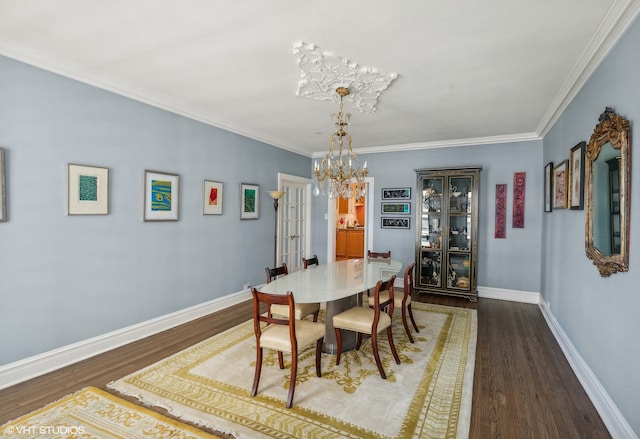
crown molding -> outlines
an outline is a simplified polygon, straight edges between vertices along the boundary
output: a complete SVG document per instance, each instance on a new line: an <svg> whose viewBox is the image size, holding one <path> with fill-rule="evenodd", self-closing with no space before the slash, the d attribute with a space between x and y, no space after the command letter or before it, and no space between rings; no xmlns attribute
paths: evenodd
<svg viewBox="0 0 640 439"><path fill-rule="evenodd" d="M547 134L597 68L606 57L638 15L640 11L640 0L618 0L612 5L566 80L538 126L537 131L542 138Z"/></svg>
<svg viewBox="0 0 640 439"><path fill-rule="evenodd" d="M536 133L519 133L519 134L473 138L455 139L451 140L392 145L355 148L353 150L357 155L371 153L394 152L404 151L467 146L489 145L494 144L523 142L534 141L543 139ZM314 152L311 158L322 158L329 150L319 152Z"/></svg>

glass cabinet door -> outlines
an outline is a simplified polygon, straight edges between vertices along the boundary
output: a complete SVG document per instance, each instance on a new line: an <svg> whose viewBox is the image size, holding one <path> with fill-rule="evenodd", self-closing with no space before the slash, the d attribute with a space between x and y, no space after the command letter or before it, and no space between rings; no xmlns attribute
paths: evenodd
<svg viewBox="0 0 640 439"><path fill-rule="evenodd" d="M444 180L443 178L428 178L423 180L421 225L422 239L421 245L426 248L442 249L442 201L443 195L442 191Z"/></svg>
<svg viewBox="0 0 640 439"><path fill-rule="evenodd" d="M455 251L470 251L472 239L471 235L472 231L471 223L472 219L472 178L466 177L453 177L449 179L449 215L448 219L449 235L448 249Z"/></svg>
<svg viewBox="0 0 640 439"><path fill-rule="evenodd" d="M420 271L420 277L419 282L423 285L440 287L442 285L441 266L442 268L441 257L442 253L438 251L430 251L422 249L422 253Z"/></svg>
<svg viewBox="0 0 640 439"><path fill-rule="evenodd" d="M419 282L425 285L441 286L442 279L441 274L443 236L442 232L444 225L443 223L442 212L444 177L436 177L422 179L421 212L421 244L420 277Z"/></svg>
<svg viewBox="0 0 640 439"><path fill-rule="evenodd" d="M469 290L471 286L470 277L471 257L470 253L451 252L448 255L448 264L447 287L466 290Z"/></svg>

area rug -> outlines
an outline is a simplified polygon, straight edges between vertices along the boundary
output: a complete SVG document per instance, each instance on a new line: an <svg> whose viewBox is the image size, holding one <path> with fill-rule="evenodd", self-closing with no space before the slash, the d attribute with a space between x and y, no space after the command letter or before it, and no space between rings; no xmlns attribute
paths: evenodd
<svg viewBox="0 0 640 439"><path fill-rule="evenodd" d="M7 423L0 427L0 438L17 438L21 439L34 438L98 438L102 439L117 438L144 438L201 439L220 438L190 426L173 420L145 408L136 405L96 388L88 387L18 419Z"/></svg>
<svg viewBox="0 0 640 439"><path fill-rule="evenodd" d="M109 384L109 388L137 398L145 405L162 407L176 417L242 438L467 438L469 430L478 318L474 310L413 302L414 314L421 333L414 334L415 344L409 342L398 313L394 317L393 333L401 364L394 363L386 337L380 337L380 353L388 379L383 380L377 371L369 340L357 351L345 352L338 367L334 355L322 354L322 377L315 377L314 350L311 346L299 358L298 377L292 409L285 409L290 372L286 363L284 371L278 368L276 353L266 350L259 390L256 397L250 396L255 364L255 338L250 320L124 378Z"/></svg>

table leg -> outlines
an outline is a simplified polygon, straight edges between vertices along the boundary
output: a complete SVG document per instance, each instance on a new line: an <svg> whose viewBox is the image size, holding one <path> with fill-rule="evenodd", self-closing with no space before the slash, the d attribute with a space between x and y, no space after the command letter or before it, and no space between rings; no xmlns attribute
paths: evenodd
<svg viewBox="0 0 640 439"><path fill-rule="evenodd" d="M337 354L337 342L333 325L333 316L353 307L358 305L358 294L341 299L329 302L326 303L326 325L323 352L331 354ZM355 349L356 344L356 333L352 331L342 331L342 348L344 352Z"/></svg>

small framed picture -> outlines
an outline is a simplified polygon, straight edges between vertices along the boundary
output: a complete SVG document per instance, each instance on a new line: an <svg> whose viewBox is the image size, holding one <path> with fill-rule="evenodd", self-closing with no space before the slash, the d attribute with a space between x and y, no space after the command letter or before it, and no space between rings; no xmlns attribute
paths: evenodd
<svg viewBox="0 0 640 439"><path fill-rule="evenodd" d="M248 219L259 219L259 185L246 183L241 183L241 209L240 216L241 220Z"/></svg>
<svg viewBox="0 0 640 439"><path fill-rule="evenodd" d="M554 167L553 180L553 209L567 209L568 193L567 195L568 187L568 160L565 160Z"/></svg>
<svg viewBox="0 0 640 439"><path fill-rule="evenodd" d="M5 169L4 148L0 148L0 222L4 222L7 221L6 200L5 177Z"/></svg>
<svg viewBox="0 0 640 439"><path fill-rule="evenodd" d="M179 209L179 175L175 174L155 171L144 170L144 202L143 221L177 221Z"/></svg>
<svg viewBox="0 0 640 439"><path fill-rule="evenodd" d="M404 188L382 188L382 199L385 200L399 200L397 199L404 200L411 199L411 188L408 187Z"/></svg>
<svg viewBox="0 0 640 439"><path fill-rule="evenodd" d="M105 215L109 213L108 193L109 193L109 168L71 164L67 164L68 192L67 215Z"/></svg>
<svg viewBox="0 0 640 439"><path fill-rule="evenodd" d="M222 214L223 190L223 183L220 182L204 180L203 191L203 215L218 215Z"/></svg>
<svg viewBox="0 0 640 439"><path fill-rule="evenodd" d="M544 170L544 212L552 212L553 204L552 202L553 198L553 162L550 162L545 165Z"/></svg>
<svg viewBox="0 0 640 439"><path fill-rule="evenodd" d="M586 142L583 141L579 143L570 150L569 163L569 183L568 187L569 197L569 208L575 210L584 210L584 181L585 169L584 160L585 156Z"/></svg>
<svg viewBox="0 0 640 439"><path fill-rule="evenodd" d="M410 217L381 217L381 228L406 229L410 229Z"/></svg>
<svg viewBox="0 0 640 439"><path fill-rule="evenodd" d="M406 203L383 202L381 206L382 206L382 214L410 214L410 207L411 203L406 202Z"/></svg>

